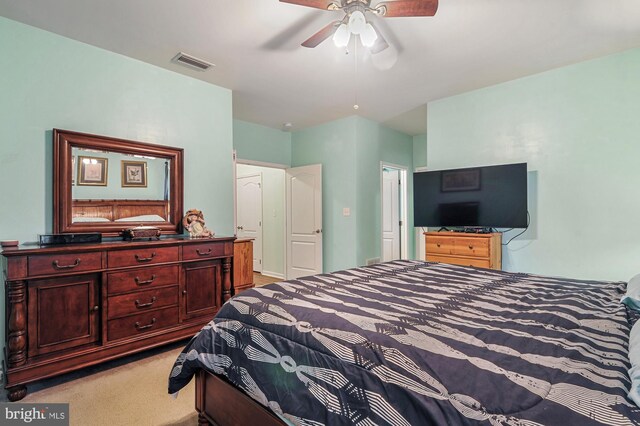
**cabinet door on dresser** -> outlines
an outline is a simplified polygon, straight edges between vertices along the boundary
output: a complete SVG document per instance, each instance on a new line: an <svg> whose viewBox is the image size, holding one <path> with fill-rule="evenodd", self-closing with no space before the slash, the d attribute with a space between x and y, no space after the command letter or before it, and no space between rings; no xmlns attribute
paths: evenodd
<svg viewBox="0 0 640 426"><path fill-rule="evenodd" d="M183 282L181 310L181 317L182 321L187 321L191 319L204 316L211 317L218 311L222 304L222 264L220 260L213 260L211 261L206 261L184 264L183 269L184 277Z"/></svg>
<svg viewBox="0 0 640 426"><path fill-rule="evenodd" d="M233 278L235 294L239 294L243 291L254 287L253 266L253 240L236 240L234 243L233 272Z"/></svg>
<svg viewBox="0 0 640 426"><path fill-rule="evenodd" d="M77 276L37 280L30 281L28 288L28 308L29 316L27 322L29 340L28 345L28 353L29 357L41 355L84 345L97 344L100 339L100 311L99 295L100 287L99 274L88 274Z"/></svg>

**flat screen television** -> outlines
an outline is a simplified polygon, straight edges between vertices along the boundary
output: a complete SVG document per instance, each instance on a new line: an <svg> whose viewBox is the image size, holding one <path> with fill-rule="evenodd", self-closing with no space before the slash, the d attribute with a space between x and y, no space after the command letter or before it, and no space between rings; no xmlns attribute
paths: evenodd
<svg viewBox="0 0 640 426"><path fill-rule="evenodd" d="M527 163L421 172L414 173L414 225L420 227L471 227L494 228L527 228Z"/></svg>

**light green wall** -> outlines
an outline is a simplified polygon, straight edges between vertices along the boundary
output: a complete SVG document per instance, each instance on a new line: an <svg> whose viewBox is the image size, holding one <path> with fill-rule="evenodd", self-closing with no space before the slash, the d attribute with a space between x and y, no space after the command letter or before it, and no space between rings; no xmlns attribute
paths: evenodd
<svg viewBox="0 0 640 426"><path fill-rule="evenodd" d="M284 276L285 246L285 171L281 169L262 167L251 165L237 164L237 176L240 177L258 173L262 173L263 227L262 253L263 257L263 274L278 277Z"/></svg>
<svg viewBox="0 0 640 426"><path fill-rule="evenodd" d="M38 234L52 232L52 128L58 128L180 147L185 149L185 208L202 208L208 226L221 235L233 235L232 104L231 91L0 17L0 130L0 181L4 182L0 207L0 239L36 240Z"/></svg>
<svg viewBox="0 0 640 426"><path fill-rule="evenodd" d="M382 237L381 224L381 161L399 166L403 166L407 169L408 195L413 193L412 181L413 141L412 137L400 132L393 130L373 121L357 117L356 159L355 157L357 181L357 234L356 259L357 265L364 265L368 259L381 257L381 241ZM409 197L408 212L408 257L412 259L414 251L412 197Z"/></svg>
<svg viewBox="0 0 640 426"><path fill-rule="evenodd" d="M357 213L356 198L356 135L357 117L349 117L314 127L292 133L292 167L313 164L322 164L323 216L323 257L324 271L328 272L357 266L356 249L357 245L355 219ZM346 217L341 214L345 206L351 208L351 216Z"/></svg>
<svg viewBox="0 0 640 426"><path fill-rule="evenodd" d="M292 133L292 166L298 166L321 163L323 168L323 228L324 232L323 247L324 271L328 272L366 264L367 259L381 257L381 235L380 162L383 161L407 167L409 174L409 194L412 193L411 179L413 143L412 137L385 127L375 122L354 116ZM408 250L409 258L413 256L414 245L412 233L409 232ZM412 208L409 204L409 229L413 229ZM343 216L344 207L350 208L350 216Z"/></svg>
<svg viewBox="0 0 640 426"><path fill-rule="evenodd" d="M233 145L237 153L237 157L241 159L286 165L291 165L291 133L239 120L233 120Z"/></svg>
<svg viewBox="0 0 640 426"><path fill-rule="evenodd" d="M427 134L421 134L413 137L413 165L414 169L427 166Z"/></svg>
<svg viewBox="0 0 640 426"><path fill-rule="evenodd" d="M433 102L428 105L428 165L432 169L518 162L527 161L529 170L529 206L531 225L530 230L503 250L503 265L508 270L597 279L626 280L640 271L640 229L638 225L640 169L638 162L640 155L640 48Z"/></svg>

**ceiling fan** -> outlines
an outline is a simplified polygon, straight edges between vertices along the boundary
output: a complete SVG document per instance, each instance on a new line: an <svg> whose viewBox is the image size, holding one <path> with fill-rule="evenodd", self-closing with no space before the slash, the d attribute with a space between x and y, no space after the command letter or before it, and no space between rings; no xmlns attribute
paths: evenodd
<svg viewBox="0 0 640 426"><path fill-rule="evenodd" d="M399 0L381 1L371 7L371 0L279 0L282 2L320 9L336 11L341 10L346 14L342 20L333 21L302 43L304 47L313 48L332 36L335 44L340 47L346 47L352 34L358 35L363 45L370 48L372 53L379 53L390 46L372 22L366 20L365 13L373 13L382 17L434 16L438 7L438 0Z"/></svg>

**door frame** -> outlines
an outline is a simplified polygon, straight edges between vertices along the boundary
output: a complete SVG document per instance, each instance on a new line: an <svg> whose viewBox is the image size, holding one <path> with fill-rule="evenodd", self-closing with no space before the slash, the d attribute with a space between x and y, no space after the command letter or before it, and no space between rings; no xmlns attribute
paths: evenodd
<svg viewBox="0 0 640 426"><path fill-rule="evenodd" d="M261 167L277 169L281 169L285 171L285 181L283 185L286 183L286 170L291 167L284 164L258 161L238 158L235 149L232 154L234 159L233 166L233 182L234 204L234 236L237 236L237 164L251 165ZM283 219L284 223L283 232L284 249L283 270L284 272L282 277L275 277L286 279L287 263L287 257L286 253L287 249L286 245L287 229L286 204L287 200L286 195L286 189L285 191L283 205L283 212L285 212ZM264 257L264 250L263 252L263 259Z"/></svg>
<svg viewBox="0 0 640 426"><path fill-rule="evenodd" d="M407 192L407 179L408 167L384 161L380 161L380 166L379 170L380 176L380 257L382 261L384 240L383 242L384 226L382 217L384 206L383 191L384 179L383 174L385 168L395 169L399 171L400 179L400 186L399 190L400 206L399 218L401 222L400 229L400 259L408 259L408 234L407 230L408 228L407 211L408 207Z"/></svg>

